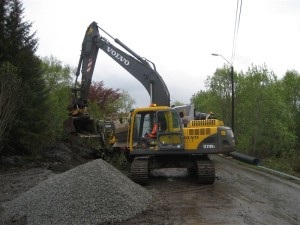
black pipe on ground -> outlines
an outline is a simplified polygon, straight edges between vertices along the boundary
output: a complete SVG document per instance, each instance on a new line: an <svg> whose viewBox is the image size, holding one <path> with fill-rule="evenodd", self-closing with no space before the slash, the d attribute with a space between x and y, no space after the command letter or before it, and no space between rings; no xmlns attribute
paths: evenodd
<svg viewBox="0 0 300 225"><path fill-rule="evenodd" d="M235 151L228 154L230 155L230 156L238 160L251 164L255 165L259 165L260 163L260 159L241 153Z"/></svg>

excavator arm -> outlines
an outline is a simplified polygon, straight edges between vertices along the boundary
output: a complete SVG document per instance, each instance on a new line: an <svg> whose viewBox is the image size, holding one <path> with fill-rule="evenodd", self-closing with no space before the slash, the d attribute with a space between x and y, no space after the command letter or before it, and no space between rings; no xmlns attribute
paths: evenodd
<svg viewBox="0 0 300 225"><path fill-rule="evenodd" d="M87 29L83 40L81 53L76 73L76 78L74 87L72 89L72 102L69 107L70 113L70 117L69 121L65 122L65 128L72 133L82 133L82 131L89 133L95 133L95 131L92 118L88 115L87 110L88 102L87 104L88 95L91 83L99 49L103 50L110 57L138 80L146 89L150 96L150 103L154 103L159 106L170 106L170 95L167 87L162 78L158 73L153 63L141 57L129 48L118 39L113 38L108 34L114 41L124 49L124 51L111 44L107 39L100 35L98 26L96 22L92 22ZM81 76L81 82L78 81L80 74Z"/></svg>
<svg viewBox="0 0 300 225"><path fill-rule="evenodd" d="M118 39L114 39L115 42L125 49L128 53L119 49L99 34L99 30L96 21L90 24L87 30L83 41L81 54L76 75L75 87L73 88L75 107L83 108L87 106L87 101L89 89L92 79L94 69L96 62L99 48L103 51L138 80L146 89L150 96L150 103L154 103L161 106L170 106L170 95L167 87L162 78L155 69L155 65L147 60L141 57L130 49ZM78 85L78 77L80 74L80 68L82 77L81 81L80 88L76 88ZM80 92L80 96L78 96L78 92Z"/></svg>
<svg viewBox="0 0 300 225"><path fill-rule="evenodd" d="M108 42L106 42L102 39L98 37L97 46L100 48L125 69L132 75L145 87L151 98L150 102L162 106L170 106L170 97L169 92L163 80L156 70L151 68L150 64L145 60L141 61L127 54L114 46Z"/></svg>

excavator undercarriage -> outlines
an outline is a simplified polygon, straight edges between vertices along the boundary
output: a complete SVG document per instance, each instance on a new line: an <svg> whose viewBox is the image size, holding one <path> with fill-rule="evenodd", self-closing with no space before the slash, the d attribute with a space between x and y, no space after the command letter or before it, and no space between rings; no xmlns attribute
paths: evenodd
<svg viewBox="0 0 300 225"><path fill-rule="evenodd" d="M199 156L192 156L188 155L186 156L174 157L174 155L167 155L163 156L143 156L135 157L131 165L131 179L135 182L141 185L147 185L149 181L149 174L150 170L156 169L167 168L187 168L187 169L191 176L194 176L199 184L213 184L215 180L215 169L213 161L211 161L207 155Z"/></svg>

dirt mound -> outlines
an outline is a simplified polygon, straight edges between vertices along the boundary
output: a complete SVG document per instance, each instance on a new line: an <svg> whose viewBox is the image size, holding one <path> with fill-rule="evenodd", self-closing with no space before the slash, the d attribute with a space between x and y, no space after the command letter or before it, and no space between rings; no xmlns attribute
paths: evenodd
<svg viewBox="0 0 300 225"><path fill-rule="evenodd" d="M23 169L35 167L41 167L52 171L57 173L64 172L84 163L88 162L92 160L101 158L101 150L97 149L74 142L57 142L44 147L40 150L36 156L24 155L13 155L14 151L12 150L12 154L6 154L0 155L0 170L8 170L12 168L16 168Z"/></svg>
<svg viewBox="0 0 300 225"><path fill-rule="evenodd" d="M97 159L79 166L60 174L53 176L31 189L12 201L4 203L1 215L1 220L2 224L22 224L35 225L60 224L65 225L111 223L109 222L120 221L129 218L141 212L147 208L151 201L152 197L147 190L133 182L112 166L101 159Z"/></svg>
<svg viewBox="0 0 300 225"><path fill-rule="evenodd" d="M57 142L57 143L44 147L41 153L42 158L41 162L44 167L55 172L63 172L71 169L77 166L90 161L96 159L100 158L100 151L94 148L86 146L83 146L77 143L63 142Z"/></svg>

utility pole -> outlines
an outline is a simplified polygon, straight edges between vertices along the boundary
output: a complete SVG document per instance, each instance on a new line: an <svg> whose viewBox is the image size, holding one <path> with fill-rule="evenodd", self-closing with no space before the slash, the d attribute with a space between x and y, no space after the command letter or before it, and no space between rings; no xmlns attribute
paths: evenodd
<svg viewBox="0 0 300 225"><path fill-rule="evenodd" d="M231 83L232 91L231 89L232 93L232 102L231 107L232 105L231 113L232 111L231 115L232 113L232 131L234 132L235 129L234 124L235 124L234 122L235 114L234 116L235 112L234 114L235 110L234 111L235 107L235 103L234 105L235 102L234 99L235 101L234 85L234 68L232 64L231 67Z"/></svg>

